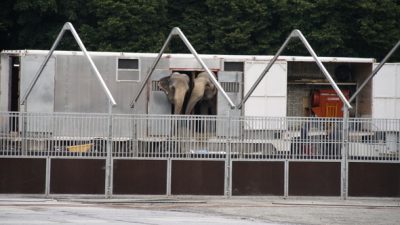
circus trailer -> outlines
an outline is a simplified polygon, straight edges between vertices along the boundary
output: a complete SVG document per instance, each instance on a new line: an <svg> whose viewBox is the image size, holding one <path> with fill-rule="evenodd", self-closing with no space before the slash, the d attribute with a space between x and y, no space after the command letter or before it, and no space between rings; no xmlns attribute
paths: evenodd
<svg viewBox="0 0 400 225"><path fill-rule="evenodd" d="M113 113L161 114L172 114L171 105L166 96L157 85L158 80L175 72L185 73L190 76L191 83L197 74L204 70L192 54L164 54L150 78L134 109L129 105L157 55L152 53L90 52L96 66L116 100L117 104L113 109ZM237 115L252 116L282 117L289 116L308 116L315 115L341 117L340 104L330 113L322 113L315 107L325 107L317 105L325 102L317 100L325 93L329 93L332 89L311 57L289 56L281 56L252 94L241 110L233 110ZM27 102L27 112L64 112L97 113L107 112L107 99L98 84L90 67L81 52L67 51L56 51L51 57L33 90ZM272 56L224 55L200 55L207 66L214 74L226 93L237 106L267 65ZM4 50L1 54L1 111L22 111L20 107L20 96L23 95L45 57L48 52L39 50ZM372 70L375 59L365 58L320 57L322 61L340 88L350 95ZM375 93L371 84L354 103L353 116L364 117L371 117L375 111L372 108ZM218 92L214 115L224 115L232 108L227 105L222 95ZM379 79L380 74L374 81Z"/></svg>

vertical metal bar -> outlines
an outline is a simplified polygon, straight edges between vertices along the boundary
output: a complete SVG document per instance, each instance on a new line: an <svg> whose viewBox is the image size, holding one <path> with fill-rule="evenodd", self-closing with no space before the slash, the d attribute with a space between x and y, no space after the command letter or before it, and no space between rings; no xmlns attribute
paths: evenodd
<svg viewBox="0 0 400 225"><path fill-rule="evenodd" d="M108 116L108 137L106 142L106 146L107 152L106 161L105 186L105 194L106 198L110 198L112 194L111 180L112 180L112 154L112 118L113 120L112 113L112 103L113 102L109 101Z"/></svg>
<svg viewBox="0 0 400 225"><path fill-rule="evenodd" d="M347 199L348 191L347 193L348 187L348 159L347 161L349 145L348 144L349 136L348 138L349 132L349 110L344 104L343 111L343 128L342 147L341 151L342 155L341 168L341 183L342 181L341 190L341 197L343 200Z"/></svg>
<svg viewBox="0 0 400 225"><path fill-rule="evenodd" d="M232 172L231 149L231 114L229 108L228 111L227 122L226 122L228 137L227 135L226 145L225 156L226 154L225 161L225 183L224 181L225 187L225 196L229 198L232 194L232 189L231 187L232 183L231 176Z"/></svg>
<svg viewBox="0 0 400 225"><path fill-rule="evenodd" d="M171 195L171 187L172 183L171 185L172 169L172 159L169 157L168 156L167 163L167 170L166 191L167 192L166 195L169 196Z"/></svg>
<svg viewBox="0 0 400 225"><path fill-rule="evenodd" d="M46 159L46 169L45 186L45 196L48 197L49 197L50 192L51 176L51 160L50 156L47 156Z"/></svg>
<svg viewBox="0 0 400 225"><path fill-rule="evenodd" d="M114 175L113 170L114 161L111 155L110 158L110 164L109 171L110 169L109 178L110 176L109 181L109 189L108 187L109 193L109 197L112 198L113 194L113 173Z"/></svg>
<svg viewBox="0 0 400 225"><path fill-rule="evenodd" d="M358 94L362 91L365 86L377 73L383 66L386 62L392 55L397 49L400 45L400 39L397 43L389 52L381 62L372 72L351 97L349 100L350 103L355 99Z"/></svg>
<svg viewBox="0 0 400 225"><path fill-rule="evenodd" d="M22 147L21 152L24 157L27 153L27 121L28 117L27 108L27 104L25 104L24 107L24 112L21 114L18 115L22 116L23 123L22 121L21 143Z"/></svg>
<svg viewBox="0 0 400 225"><path fill-rule="evenodd" d="M284 160L284 196L285 198L289 197L289 160Z"/></svg>

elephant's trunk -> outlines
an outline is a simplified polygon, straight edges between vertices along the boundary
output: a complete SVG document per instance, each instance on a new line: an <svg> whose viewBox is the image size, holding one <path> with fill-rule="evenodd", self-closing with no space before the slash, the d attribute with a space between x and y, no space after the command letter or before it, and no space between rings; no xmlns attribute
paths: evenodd
<svg viewBox="0 0 400 225"><path fill-rule="evenodd" d="M205 87L206 83L204 82L195 82L194 85L194 87L192 91L190 99L189 99L185 114L191 114L196 104L202 99L204 95Z"/></svg>
<svg viewBox="0 0 400 225"><path fill-rule="evenodd" d="M182 109L185 97L187 90L176 89L175 91L174 102L174 114L180 114L182 113Z"/></svg>

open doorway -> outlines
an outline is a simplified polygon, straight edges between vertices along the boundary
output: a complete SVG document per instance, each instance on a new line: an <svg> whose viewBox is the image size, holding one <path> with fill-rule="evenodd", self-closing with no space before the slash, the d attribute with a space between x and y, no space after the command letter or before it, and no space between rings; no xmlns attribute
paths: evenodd
<svg viewBox="0 0 400 225"><path fill-rule="evenodd" d="M207 94L205 94L202 100L198 101L195 105L193 110L191 111L191 115L216 115L217 113L217 94L215 94L212 98L208 100L204 100L206 95ZM189 86L189 91L185 98L183 106L183 109L186 109L188 106L192 92L195 86L195 82L198 77L199 74L203 72L204 71L186 70L172 70L172 73L176 72L188 75L190 79ZM216 76L217 80L218 79L218 75L217 71L213 71L213 72ZM171 107L171 114L173 114L173 108L175 107ZM207 88L205 90L207 93Z"/></svg>
<svg viewBox="0 0 400 225"><path fill-rule="evenodd" d="M18 57L12 56L14 57L10 57L10 71L9 88L8 111L13 112L19 112L20 90L20 58ZM10 131L18 131L18 119L19 118L12 114L10 116Z"/></svg>

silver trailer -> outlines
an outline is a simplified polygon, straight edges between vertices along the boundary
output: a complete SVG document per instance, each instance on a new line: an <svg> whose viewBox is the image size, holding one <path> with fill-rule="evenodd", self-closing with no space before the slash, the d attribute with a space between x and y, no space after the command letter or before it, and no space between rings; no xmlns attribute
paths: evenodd
<svg viewBox="0 0 400 225"><path fill-rule="evenodd" d="M166 97L157 86L157 81L161 78L167 76L176 71L184 72L191 76L203 70L192 54L164 54L134 109L130 109L130 102L158 54L143 53L90 52L92 58L115 99L118 105L113 108L113 113L164 114L171 114L171 106ZM27 112L73 112L96 113L107 112L107 97L102 91L89 65L81 52L65 51L55 51L45 68L27 102ZM252 94L240 112L234 112L244 116L261 116L274 117L297 116L309 116L307 110L310 106L310 94L313 90L332 89L311 57L291 56L281 56ZM35 74L48 52L37 50L6 50L1 53L1 111L23 111L20 107L20 96L24 94ZM200 55L207 66L215 73L220 84L235 104L239 104L244 94L248 91L272 58L272 56ZM372 71L374 64L374 59L368 58L350 58L320 57L321 60L342 90L354 91L357 87ZM372 117L373 93L371 85L360 96L355 102L353 114L358 117ZM230 108L225 99L219 93L217 104L217 115L226 115ZM344 78L335 77L339 67L345 67L349 69L349 76Z"/></svg>

